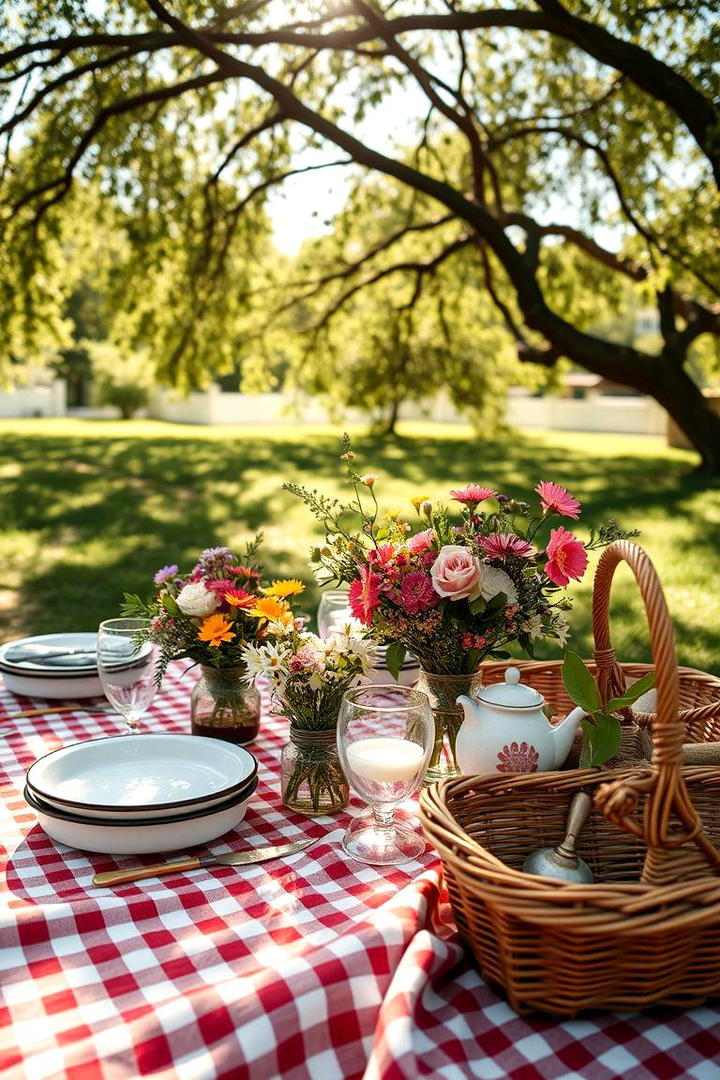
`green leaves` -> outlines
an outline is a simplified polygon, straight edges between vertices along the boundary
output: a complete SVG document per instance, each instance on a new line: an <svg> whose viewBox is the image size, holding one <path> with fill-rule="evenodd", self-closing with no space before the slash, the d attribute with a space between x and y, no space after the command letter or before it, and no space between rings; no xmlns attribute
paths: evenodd
<svg viewBox="0 0 720 1080"><path fill-rule="evenodd" d="M600 710L602 706L601 696L594 679L579 656L568 649L563 665L562 676L564 685L571 699L588 713L594 713Z"/></svg>
<svg viewBox="0 0 720 1080"><path fill-rule="evenodd" d="M583 740L579 763L581 768L597 766L605 762L616 753L620 744L621 734L621 726L618 718L602 712L596 715L594 719L586 718L582 720Z"/></svg>
<svg viewBox="0 0 720 1080"><path fill-rule="evenodd" d="M611 699L605 706L606 712L613 712L618 711L631 705L640 697L655 685L655 672L649 672L626 690L624 694L618 697Z"/></svg>
<svg viewBox="0 0 720 1080"><path fill-rule="evenodd" d="M400 670L404 661L406 654L406 647L402 644L398 642L393 642L387 647L386 665L391 674L397 682Z"/></svg>

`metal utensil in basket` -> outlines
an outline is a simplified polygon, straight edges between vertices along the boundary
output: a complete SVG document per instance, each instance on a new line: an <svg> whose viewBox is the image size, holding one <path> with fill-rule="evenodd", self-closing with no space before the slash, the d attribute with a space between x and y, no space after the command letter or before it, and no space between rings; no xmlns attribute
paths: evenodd
<svg viewBox="0 0 720 1080"><path fill-rule="evenodd" d="M420 810L425 833L440 853L456 921L486 979L503 987L513 1007L520 1012L539 1011L567 1017L587 1009L640 1010L659 1003L691 1008L720 992L720 767L682 767L681 756L685 731L678 717L678 680L673 631L660 584L648 556L634 544L619 540L602 553L594 587L607 594L617 565L627 560L638 580L648 618L657 682L658 713L653 728L653 764L610 771L591 770L465 778L444 781L422 792ZM521 873L522 860L535 848L559 843L572 796L583 788L594 796L595 808L583 831L582 854L594 874L595 884L577 885Z"/></svg>

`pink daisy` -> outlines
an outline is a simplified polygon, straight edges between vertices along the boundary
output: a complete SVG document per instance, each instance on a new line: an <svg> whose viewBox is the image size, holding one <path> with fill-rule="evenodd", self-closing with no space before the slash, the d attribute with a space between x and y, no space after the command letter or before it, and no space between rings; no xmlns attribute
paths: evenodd
<svg viewBox="0 0 720 1080"><path fill-rule="evenodd" d="M379 604L379 586L382 580L366 566L360 566L359 571L359 578L351 583L348 595L350 608L353 616L358 619L365 625L371 624L373 614Z"/></svg>
<svg viewBox="0 0 720 1080"><path fill-rule="evenodd" d="M587 567L587 555L584 545L570 532L561 526L551 532L546 552L548 560L545 570L551 581L560 586L567 586L571 578L577 580L581 579Z"/></svg>
<svg viewBox="0 0 720 1080"><path fill-rule="evenodd" d="M496 496L497 492L493 489L484 487L478 484L471 484L466 485L463 489L453 489L450 493L453 499L469 506L474 507L481 502Z"/></svg>
<svg viewBox="0 0 720 1080"><path fill-rule="evenodd" d="M420 571L412 571L403 578L400 589L400 602L403 608L410 614L416 614L429 608L436 606L440 598L433 587L432 580L429 575Z"/></svg>
<svg viewBox="0 0 720 1080"><path fill-rule="evenodd" d="M533 553L532 545L526 540L512 533L498 533L479 538L479 544L490 557L502 559L509 555L520 557L530 557Z"/></svg>
<svg viewBox="0 0 720 1080"><path fill-rule="evenodd" d="M545 513L549 512L575 519L579 517L581 505L564 487L552 482L540 482L534 490L539 494L542 508Z"/></svg>

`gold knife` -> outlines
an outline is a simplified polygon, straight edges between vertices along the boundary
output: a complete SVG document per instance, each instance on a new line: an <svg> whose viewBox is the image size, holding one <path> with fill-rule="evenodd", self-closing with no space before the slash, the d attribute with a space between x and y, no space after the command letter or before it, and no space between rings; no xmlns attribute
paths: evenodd
<svg viewBox="0 0 720 1080"><path fill-rule="evenodd" d="M113 871L95 874L92 879L93 886L108 886L126 883L176 872L186 871L216 865L243 865L256 863L282 856L297 853L315 842L317 838L299 840L288 844L258 848L236 853L191 857L123 871Z"/></svg>

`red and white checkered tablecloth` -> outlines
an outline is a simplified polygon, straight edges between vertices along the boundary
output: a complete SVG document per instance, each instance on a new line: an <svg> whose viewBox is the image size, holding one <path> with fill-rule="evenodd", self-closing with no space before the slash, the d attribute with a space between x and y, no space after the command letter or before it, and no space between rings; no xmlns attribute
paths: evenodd
<svg viewBox="0 0 720 1080"><path fill-rule="evenodd" d="M720 1010L656 1011L651 1015L602 1015L561 1023L544 1018L519 1018L468 963L456 934L436 857L430 849L421 861L387 871L352 862L338 846L348 815L310 821L283 808L279 795L279 753L286 738L284 722L267 717L253 749L260 763L260 782L244 822L212 846L218 852L315 835L315 846L290 858L242 868L216 867L109 889L92 888L91 874L138 861L87 854L56 845L41 831L22 796L25 770L37 757L62 744L123 731L120 718L76 712L16 721L11 735L0 739L1 833L4 870L0 912L0 1074L4 1080L131 1080L148 1075L170 1080L273 1080L382 1080L413 1080L417 1077L612 1080L717 1079L720 1075ZM189 731L189 693L194 677L175 664L142 726L151 731ZM32 704L1 690L0 720Z"/></svg>

